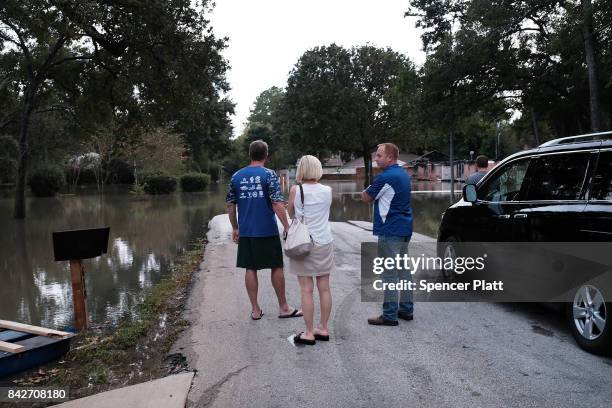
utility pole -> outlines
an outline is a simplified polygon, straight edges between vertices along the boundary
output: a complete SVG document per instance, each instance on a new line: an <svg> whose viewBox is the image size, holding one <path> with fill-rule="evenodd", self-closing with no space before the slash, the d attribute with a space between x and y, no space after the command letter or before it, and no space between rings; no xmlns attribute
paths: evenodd
<svg viewBox="0 0 612 408"><path fill-rule="evenodd" d="M455 200L454 187L454 172L453 151L453 132L451 129L450 134L450 184L450 200L451 204L453 204Z"/></svg>
<svg viewBox="0 0 612 408"><path fill-rule="evenodd" d="M498 120L496 123L496 136L495 155L495 162L498 162L499 154L500 133L500 123Z"/></svg>

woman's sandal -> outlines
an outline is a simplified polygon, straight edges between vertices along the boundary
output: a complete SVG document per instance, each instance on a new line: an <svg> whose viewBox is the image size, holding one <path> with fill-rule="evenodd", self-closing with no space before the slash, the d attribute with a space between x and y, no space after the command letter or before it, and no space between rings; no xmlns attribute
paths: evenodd
<svg viewBox="0 0 612 408"><path fill-rule="evenodd" d="M260 320L264 315L263 310L261 310L261 312L259 316L260 317L254 317L253 313L251 311L251 315L250 316L252 320Z"/></svg>
<svg viewBox="0 0 612 408"><path fill-rule="evenodd" d="M316 344L316 340L312 339L314 340L305 339L301 338L301 336L303 333L304 332L300 332L300 333L294 336L294 343L308 345L314 345Z"/></svg>

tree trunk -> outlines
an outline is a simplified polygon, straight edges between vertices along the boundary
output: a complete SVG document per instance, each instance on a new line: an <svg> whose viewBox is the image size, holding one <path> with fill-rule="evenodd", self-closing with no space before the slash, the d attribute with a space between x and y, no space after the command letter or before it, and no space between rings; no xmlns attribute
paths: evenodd
<svg viewBox="0 0 612 408"><path fill-rule="evenodd" d="M28 145L27 140L30 118L32 112L34 107L34 95L36 91L30 87L26 91L24 97L24 104L20 124L19 153L17 175L16 190L14 208L14 218L19 219L24 219L26 215L25 204L25 192L27 172L28 156Z"/></svg>
<svg viewBox="0 0 612 408"><path fill-rule="evenodd" d="M450 171L450 200L451 204L455 204L455 195L454 188L455 184L454 163L454 157L453 134L453 130L449 134L449 149Z"/></svg>
<svg viewBox="0 0 612 408"><path fill-rule="evenodd" d="M597 72L597 66L593 32L593 12L591 0L582 0L583 14L583 23L582 28L589 83L590 99L590 106L591 128L593 132L597 132L601 131L601 109L599 95L599 88Z"/></svg>
<svg viewBox="0 0 612 408"><path fill-rule="evenodd" d="M536 113L534 108L532 104L531 109L532 125L535 139L536 147L540 145L539 137L539 133L537 123Z"/></svg>
<svg viewBox="0 0 612 408"><path fill-rule="evenodd" d="M367 188L370 184L371 186L372 178L372 167L371 154L369 150L369 148L364 146L363 148L364 166L364 172L365 176L364 181L364 188Z"/></svg>

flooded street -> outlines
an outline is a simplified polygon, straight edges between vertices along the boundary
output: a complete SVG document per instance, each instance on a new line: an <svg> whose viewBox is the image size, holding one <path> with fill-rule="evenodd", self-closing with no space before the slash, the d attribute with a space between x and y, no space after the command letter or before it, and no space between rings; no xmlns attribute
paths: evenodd
<svg viewBox="0 0 612 408"><path fill-rule="evenodd" d="M126 192L110 192L100 195L94 192L60 196L55 198L27 198L28 216L23 222L11 218L13 199L0 197L0 219L4 233L0 235L0 318L56 328L69 327L72 323L72 297L68 262L54 263L51 235L53 231L110 226L108 253L98 258L85 261L89 316L94 324L116 323L122 316L135 313L136 306L145 289L153 285L169 273L174 257L205 234L208 221L215 215L225 211L225 186L221 185L203 193L177 193L166 196L135 196ZM417 183L413 185L412 205L414 213L414 231L435 237L442 212L449 206L448 187L440 183ZM360 201L361 186L352 181L325 181L333 188L334 194L331 215L332 221L362 220L371 221L371 207Z"/></svg>
<svg viewBox="0 0 612 408"><path fill-rule="evenodd" d="M429 236L435 237L442 214L450 204L450 183L412 181L412 189L411 206L413 211L414 223L414 231ZM362 184L352 181L321 181L332 187L334 195L330 215L331 221L340 221L357 220L372 221L372 210L371 206L361 201ZM457 183L455 190L460 193L460 188Z"/></svg>
<svg viewBox="0 0 612 408"><path fill-rule="evenodd" d="M144 289L156 283L167 274L176 255L205 234L208 220L225 209L223 194L217 191L200 193L175 194L167 196L140 197L125 193L89 194L51 198L28 198L28 215L25 221L16 221L11 216L13 199L0 199L0 216L4 231L0 236L0 275L3 283L0 287L0 316L4 319L51 327L64 327L72 324L72 300L70 275L68 262L53 262L52 231L111 226L107 255L84 261L88 296L88 309L91 322L101 324L107 322L114 323L126 313L132 314Z"/></svg>

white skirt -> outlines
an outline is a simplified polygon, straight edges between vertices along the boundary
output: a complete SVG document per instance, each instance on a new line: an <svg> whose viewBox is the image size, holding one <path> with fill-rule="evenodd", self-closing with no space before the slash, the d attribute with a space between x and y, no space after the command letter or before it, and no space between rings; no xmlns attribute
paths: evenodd
<svg viewBox="0 0 612 408"><path fill-rule="evenodd" d="M297 259L289 258L289 269L292 274L299 276L311 276L309 277L328 275L334 270L334 250L333 243L322 245L315 244L308 255L301 259Z"/></svg>

